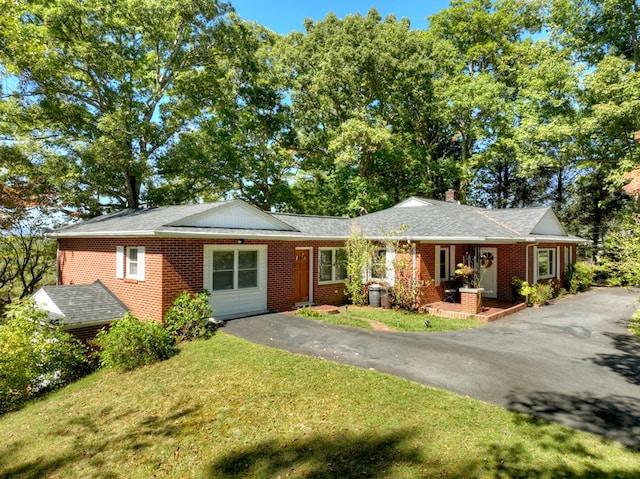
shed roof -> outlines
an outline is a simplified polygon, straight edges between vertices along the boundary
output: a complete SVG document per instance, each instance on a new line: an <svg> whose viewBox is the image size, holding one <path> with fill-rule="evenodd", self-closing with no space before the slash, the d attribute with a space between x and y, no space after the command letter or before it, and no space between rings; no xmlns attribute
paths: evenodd
<svg viewBox="0 0 640 479"><path fill-rule="evenodd" d="M43 286L32 296L39 306L43 307L49 313L49 319L52 324L59 324L69 328L99 324L104 324L123 317L129 310L107 287L99 281L90 284L54 286Z"/></svg>

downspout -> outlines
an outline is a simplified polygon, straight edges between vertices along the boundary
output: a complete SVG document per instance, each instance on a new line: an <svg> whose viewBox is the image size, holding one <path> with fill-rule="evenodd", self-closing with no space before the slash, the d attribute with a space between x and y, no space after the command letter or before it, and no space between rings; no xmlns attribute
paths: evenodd
<svg viewBox="0 0 640 479"><path fill-rule="evenodd" d="M528 283L529 281L529 248L532 247L538 246L540 244L537 242L534 243L528 244L526 246L526 275L525 279ZM533 280L536 278L532 278L532 283L536 282Z"/></svg>
<svg viewBox="0 0 640 479"><path fill-rule="evenodd" d="M534 242L536 243L528 244L526 246L526 276L525 280L528 284L529 280L529 248L533 246L534 247L538 246L539 242ZM526 299L527 305L529 302L529 295L527 295ZM532 277L532 279L532 285L534 282Z"/></svg>
<svg viewBox="0 0 640 479"><path fill-rule="evenodd" d="M416 283L417 275L417 258L416 245L411 243L410 239L409 241L408 241L411 246L412 253L413 273L413 280L414 284Z"/></svg>
<svg viewBox="0 0 640 479"><path fill-rule="evenodd" d="M59 239L56 239L56 285L60 285L60 256Z"/></svg>

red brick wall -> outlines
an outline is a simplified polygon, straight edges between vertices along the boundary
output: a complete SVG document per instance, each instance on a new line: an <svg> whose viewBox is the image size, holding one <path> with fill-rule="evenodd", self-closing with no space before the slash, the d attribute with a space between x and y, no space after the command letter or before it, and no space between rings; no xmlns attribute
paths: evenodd
<svg viewBox="0 0 640 479"><path fill-rule="evenodd" d="M87 342L93 340L101 329L109 329L110 324L102 325L96 325L70 329L65 331L82 341Z"/></svg>
<svg viewBox="0 0 640 479"><path fill-rule="evenodd" d="M162 252L161 239L130 239L59 239L59 284L88 284L100 280L108 288L138 317L158 319L162 317L163 310L162 299ZM136 281L116 278L116 246L145 246L145 281Z"/></svg>
<svg viewBox="0 0 640 479"><path fill-rule="evenodd" d="M198 292L203 289L203 253L205 244L237 244L237 240L215 240L170 238L134 239L125 238L121 239L59 239L59 284L85 284L100 280L138 317L160 320L178 295L183 291ZM343 304L346 300L343 283L318 285L318 247L341 247L342 243L338 241L324 242L319 241L311 242L247 241L243 244L268 245L268 274L267 307L271 310L284 311L294 308L294 260L296 247L313 247L313 302L325 304ZM145 246L145 280L140 282L116 278L116 246Z"/></svg>
<svg viewBox="0 0 640 479"><path fill-rule="evenodd" d="M124 238L120 239L59 239L59 284L85 284L100 280L138 317L160 320L181 291L197 292L203 290L203 249L205 244L237 244L237 240L183 239L161 238L137 239ZM267 307L271 310L284 311L294 308L294 260L296 247L313 247L313 301L318 304L343 304L346 300L343 283L318 285L319 247L341 247L343 243L338 241L283 242L279 241L248 241L244 244L268 245L268 274ZM511 277L516 276L526 278L526 244L497 244L484 246L497 248L498 286L498 298L503 299L513 299L511 293ZM418 279L425 282L423 302L434 302L443 299L443 287L435 287L435 244L418 243L416 247L416 258ZM145 280L140 282L116 278L115 247L119 246L145 246ZM455 262L459 262L465 252L472 250L472 246L456 245ZM534 248L529 246L529 281L532 280L535 261L533 254ZM551 247L560 246L559 264L564 266L564 245L548 243L538 247ZM575 260L575 245L572 252Z"/></svg>
<svg viewBox="0 0 640 479"><path fill-rule="evenodd" d="M435 287L435 273L436 269L435 260L435 244L418 243L416 247L417 279L426 285L423 289L420 300L420 304L425 304L439 301L444 297L443 288L442 286Z"/></svg>
<svg viewBox="0 0 640 479"><path fill-rule="evenodd" d="M344 242L339 241L327 242L322 242L316 241L310 243L309 246L313 246L314 250L313 265L313 290L314 302L318 304L326 304L339 305L343 304L348 300L344 292L345 288L342 282L337 283L318 285L319 271L319 253L318 248L323 247L334 247L339 248L344 247Z"/></svg>

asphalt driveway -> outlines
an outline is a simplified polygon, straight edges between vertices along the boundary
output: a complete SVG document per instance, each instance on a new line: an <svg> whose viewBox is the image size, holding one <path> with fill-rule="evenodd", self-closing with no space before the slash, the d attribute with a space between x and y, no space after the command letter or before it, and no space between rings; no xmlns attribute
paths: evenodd
<svg viewBox="0 0 640 479"><path fill-rule="evenodd" d="M640 450L640 342L627 333L628 320L638 307L638 292L616 289L597 289L561 300L550 306L526 310L477 329L434 333L401 333L365 330L332 325L285 314L273 314L229 321L224 329L226 333L277 348L364 368L373 369L489 402L514 410L598 434Z"/></svg>

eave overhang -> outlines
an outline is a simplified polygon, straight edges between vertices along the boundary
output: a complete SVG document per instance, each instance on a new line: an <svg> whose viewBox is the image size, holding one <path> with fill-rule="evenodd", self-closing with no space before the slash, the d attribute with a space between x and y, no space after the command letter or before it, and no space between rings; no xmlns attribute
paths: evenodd
<svg viewBox="0 0 640 479"><path fill-rule="evenodd" d="M292 241L311 241L315 240L332 241L342 241L348 239L348 235L343 236L333 235L310 235L299 232L292 232L264 230L225 230L215 231L211 229L207 230L203 228L191 231L176 230L166 229L153 231L147 230L133 232L129 231L88 232L82 233L50 233L46 236L58 239L71 238L186 238L223 239L247 239L265 241L269 240ZM506 237L456 236L435 236L431 237L411 236L397 237L391 238L403 241L438 244L503 244L526 243L588 243L588 241L574 236L540 236ZM370 241L384 242L389 241L390 236L366 236Z"/></svg>

